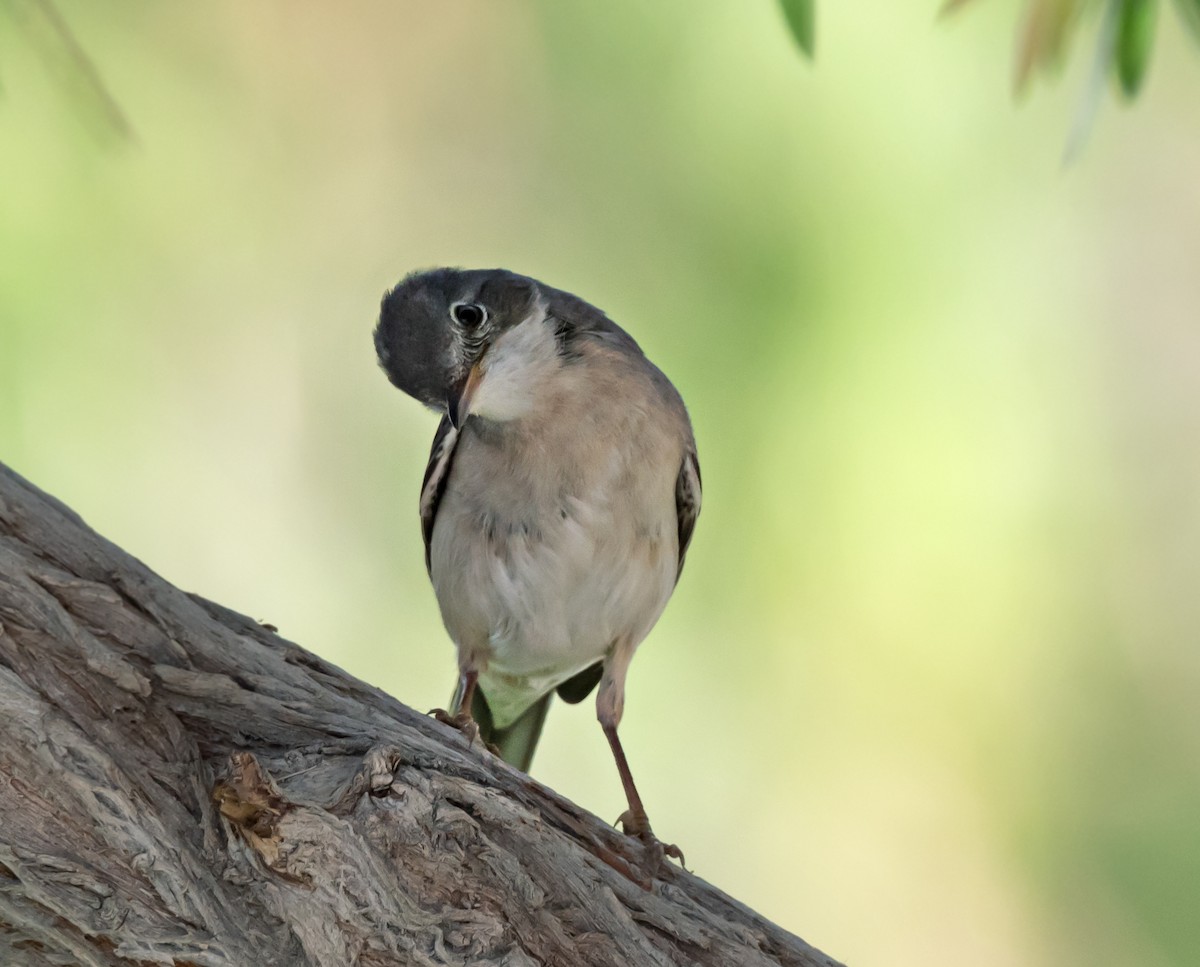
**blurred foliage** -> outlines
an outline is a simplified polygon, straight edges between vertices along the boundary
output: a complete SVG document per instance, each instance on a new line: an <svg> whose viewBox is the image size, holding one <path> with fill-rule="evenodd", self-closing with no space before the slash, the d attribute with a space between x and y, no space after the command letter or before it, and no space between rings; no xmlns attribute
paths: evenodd
<svg viewBox="0 0 1200 967"><path fill-rule="evenodd" d="M132 129L116 100L106 86L95 64L80 44L52 0L0 0L0 8L9 15L11 23L20 29L30 46L37 52L48 72L63 92L66 100L89 125L93 132L102 139L114 136L120 139L132 138Z"/></svg>
<svg viewBox="0 0 1200 967"><path fill-rule="evenodd" d="M1110 75L1117 79L1121 92L1131 100L1138 94L1150 62L1157 21L1158 0L1028 0L1016 44L1014 87L1018 94L1025 90L1035 72L1058 72L1074 32L1080 28L1084 13L1106 6L1115 28L1098 32L1096 77ZM82 114L99 123L100 133L131 137L132 129L92 63L51 0L1 0ZM789 31L803 54L812 59L815 55L816 0L778 0ZM1183 21L1200 42L1200 0L1174 0ZM1086 137L1095 109L1087 95L1076 113L1077 140ZM944 0L942 15L952 13L973 0Z"/></svg>
<svg viewBox="0 0 1200 967"><path fill-rule="evenodd" d="M1157 0L1125 0L1121 4L1117 31L1115 67L1123 92L1130 98L1134 97L1140 89L1149 61L1157 18Z"/></svg>
<svg viewBox="0 0 1200 967"><path fill-rule="evenodd" d="M978 3L946 35L913 5L871 0L821 5L821 50L854 52L807 67L773 3L362 0L353 7L278 0L206 0L201 4L58 0L59 9L137 131L136 141L97 143L22 31L0 29L0 457L176 584L278 625L284 634L420 709L446 702L455 663L426 575L415 504L436 419L389 386L375 364L370 335L382 292L409 270L439 264L508 266L590 298L631 331L688 400L704 468L705 506L679 589L630 670L625 745L657 831L683 847L698 873L846 962L904 967L1191 967L1200 948L1200 648L1200 272L1200 60L1182 30L1159 29L1137 108L1096 131L1086 164L1065 172L1044 160L1089 73L1086 58L1063 59L1063 80L1016 110L1005 92L1012 13L1003 3ZM608 819L624 809L619 781L590 707L552 708L533 776Z"/></svg>
<svg viewBox="0 0 1200 967"><path fill-rule="evenodd" d="M779 0L789 28L801 51L811 59L815 53L815 0Z"/></svg>
<svg viewBox="0 0 1200 967"><path fill-rule="evenodd" d="M1028 0L1016 44L1015 90L1019 93L1025 89L1035 72L1058 71L1070 40L1083 21L1083 13L1106 6L1119 23L1114 38L1100 37L1101 54L1106 72L1118 79L1121 91L1130 99L1137 95L1150 60L1157 17L1158 0ZM815 49L815 0L779 0L789 28L801 50L811 58ZM1200 41L1200 0L1174 0L1180 17L1196 38ZM968 5L973 0L945 0L941 13L948 14Z"/></svg>
<svg viewBox="0 0 1200 967"><path fill-rule="evenodd" d="M1097 56L1102 65L1101 73L1116 78L1123 93L1131 99L1137 95L1150 61L1157 17L1158 0L1028 0L1016 44L1015 90L1019 93L1025 89L1035 72L1058 72L1071 40L1086 20L1085 15L1105 8L1117 25L1112 37L1104 31L1099 32ZM1200 42L1200 0L1174 0L1180 17L1196 39ZM947 0L942 13L948 13L965 6L973 0Z"/></svg>

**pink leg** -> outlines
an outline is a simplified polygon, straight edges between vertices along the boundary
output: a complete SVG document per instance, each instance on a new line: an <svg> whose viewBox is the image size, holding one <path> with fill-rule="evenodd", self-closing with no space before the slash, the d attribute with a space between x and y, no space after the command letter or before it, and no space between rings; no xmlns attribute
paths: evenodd
<svg viewBox="0 0 1200 967"><path fill-rule="evenodd" d="M683 854L676 845L662 843L654 836L645 810L633 779L617 730L623 714L625 677L632 655L632 648L619 644L606 660L597 698L597 715L613 754L629 807L618 820L626 834L640 839L657 858L655 865L660 862L663 855L671 856L683 862Z"/></svg>

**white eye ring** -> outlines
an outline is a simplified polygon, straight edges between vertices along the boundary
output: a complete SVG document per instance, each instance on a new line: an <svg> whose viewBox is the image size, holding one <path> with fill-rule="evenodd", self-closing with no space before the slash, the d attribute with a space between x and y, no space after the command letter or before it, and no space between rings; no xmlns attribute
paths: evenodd
<svg viewBox="0 0 1200 967"><path fill-rule="evenodd" d="M450 315L455 322L467 329L476 329L486 321L488 317L487 308L477 303L457 302L450 305Z"/></svg>

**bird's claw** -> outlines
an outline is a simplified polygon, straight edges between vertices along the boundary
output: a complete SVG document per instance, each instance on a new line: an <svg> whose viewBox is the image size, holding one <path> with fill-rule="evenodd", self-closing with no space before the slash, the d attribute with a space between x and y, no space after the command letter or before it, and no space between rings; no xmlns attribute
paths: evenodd
<svg viewBox="0 0 1200 967"><path fill-rule="evenodd" d="M662 842L653 833L645 813L635 813L631 810L627 810L617 820L625 834L640 841L645 851L646 864L651 873L657 870L668 856L675 859L686 869L684 854L677 845Z"/></svg>
<svg viewBox="0 0 1200 967"><path fill-rule="evenodd" d="M479 725L469 713L461 713L453 714L444 709L436 708L427 713L438 721L459 731L466 737L469 746L474 745L476 739L480 737ZM498 758L502 758L501 750L494 744L490 742L483 742L484 748L490 753Z"/></svg>
<svg viewBox="0 0 1200 967"><path fill-rule="evenodd" d="M439 722L455 729L462 733L467 740L468 746L472 746L479 735L479 728L473 717L467 712L451 713L441 708L435 708L428 713Z"/></svg>

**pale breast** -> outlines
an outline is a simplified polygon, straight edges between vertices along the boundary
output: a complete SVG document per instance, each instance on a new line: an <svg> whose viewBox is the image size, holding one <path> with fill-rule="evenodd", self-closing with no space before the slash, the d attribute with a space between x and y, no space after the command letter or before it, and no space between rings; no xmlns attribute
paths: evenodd
<svg viewBox="0 0 1200 967"><path fill-rule="evenodd" d="M516 714L546 691L602 657L618 638L639 642L658 619L674 586L678 564L675 483L683 453L682 433L652 406L654 385L617 379L621 373L594 366L578 375L567 371L535 409L533 418L503 424L474 419L465 422L430 543L432 578L446 626L458 645L488 659L486 679L505 679ZM588 376L587 386L570 382L574 375ZM502 697L485 688L493 705Z"/></svg>

